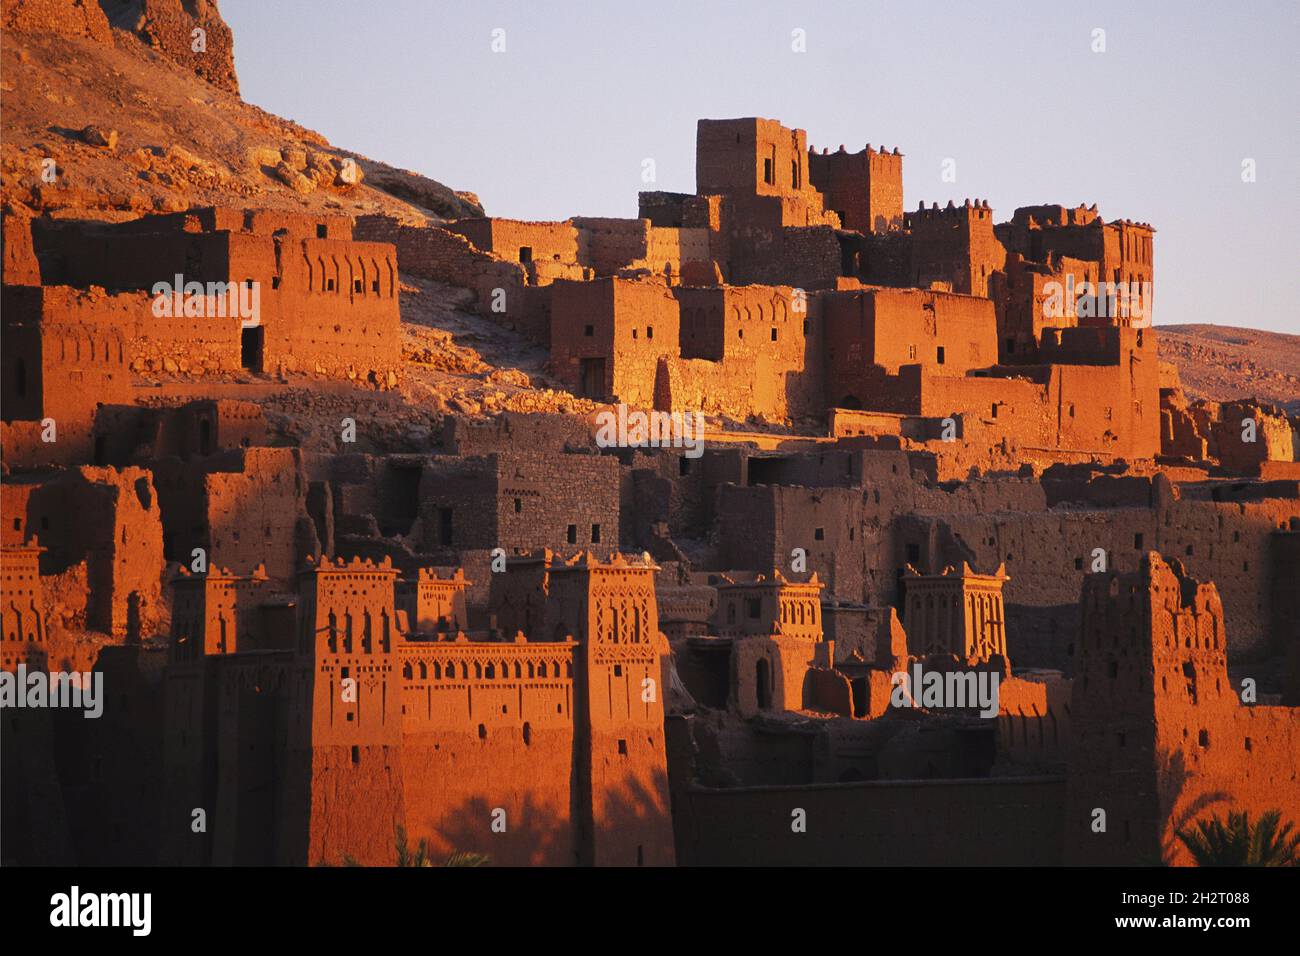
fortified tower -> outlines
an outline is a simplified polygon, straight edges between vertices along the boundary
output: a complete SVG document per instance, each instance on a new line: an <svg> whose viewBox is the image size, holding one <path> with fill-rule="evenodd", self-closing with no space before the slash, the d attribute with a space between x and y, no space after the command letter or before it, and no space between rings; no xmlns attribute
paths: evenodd
<svg viewBox="0 0 1300 956"><path fill-rule="evenodd" d="M902 175L902 155L896 146L890 153L883 146L877 151L869 144L858 153L848 153L842 145L835 153L809 151L809 175L812 185L823 194L825 206L838 214L843 228L865 233L884 233L902 227L904 217Z"/></svg>
<svg viewBox="0 0 1300 956"><path fill-rule="evenodd" d="M1007 656L1003 586L1008 579L1002 564L993 575L976 574L965 561L960 568L946 567L940 575L907 574L904 578L906 598L904 624L908 637L908 645L917 656L953 654L964 661L985 661L995 655Z"/></svg>
<svg viewBox="0 0 1300 956"><path fill-rule="evenodd" d="M930 209L922 202L918 210L906 216L906 225L913 233L910 283L923 289L938 282L952 292L985 297L990 295L990 283L994 275L1005 270L1006 252L994 233L993 215L987 201L966 199L961 207L950 201L942 210L937 203Z"/></svg>
<svg viewBox="0 0 1300 956"><path fill-rule="evenodd" d="M0 669L13 672L22 663L30 669L43 669L46 664L46 644L47 636L43 593L39 571L39 561L42 550L35 537L24 544L5 544L0 552L0 570L3 574L4 594L0 607L0 640L3 651L0 657Z"/></svg>
<svg viewBox="0 0 1300 956"><path fill-rule="evenodd" d="M395 580L399 572L386 557L381 564L359 559L331 564L326 560L299 573L299 615L298 676L292 691L290 762L301 761L310 778L309 815L305 863L337 862L345 852L367 866L391 863L394 852L393 821L402 819L401 687L396 678Z"/></svg>
<svg viewBox="0 0 1300 956"><path fill-rule="evenodd" d="M659 634L653 563L630 564L618 553L607 564L584 552L568 562L550 567L548 618L576 638L574 732L576 782L573 795L573 821L578 864L595 865L673 865L674 857L665 751L663 658L668 652L666 640Z"/></svg>
<svg viewBox="0 0 1300 956"><path fill-rule="evenodd" d="M1139 572L1094 574L1085 577L1082 599L1082 622L1071 708L1075 738L1070 763L1066 834L1067 864L1158 864L1173 851L1174 837L1165 824L1201 762L1200 752L1211 748L1214 725L1231 725L1237 703L1227 677L1222 605L1214 584L1201 584L1186 576L1180 563L1150 552L1143 557ZM1214 739L1215 746L1240 750L1230 739Z"/></svg>

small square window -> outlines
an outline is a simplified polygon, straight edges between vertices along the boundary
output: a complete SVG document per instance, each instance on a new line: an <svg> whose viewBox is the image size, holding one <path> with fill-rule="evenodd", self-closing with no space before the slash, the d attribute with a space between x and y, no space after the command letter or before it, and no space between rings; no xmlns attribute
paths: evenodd
<svg viewBox="0 0 1300 956"><path fill-rule="evenodd" d="M584 335L588 337L594 336L594 326L589 324L584 327Z"/></svg>
<svg viewBox="0 0 1300 956"><path fill-rule="evenodd" d="M628 752L627 742L626 739L619 739L617 744L618 748L618 753L625 756Z"/></svg>
<svg viewBox="0 0 1300 956"><path fill-rule="evenodd" d="M601 528L599 524L593 524L591 527L591 541L594 545L600 543L601 537Z"/></svg>
<svg viewBox="0 0 1300 956"><path fill-rule="evenodd" d="M323 224L317 224L316 231L317 238L323 239L327 237L327 227Z"/></svg>
<svg viewBox="0 0 1300 956"><path fill-rule="evenodd" d="M519 498L515 498L513 501L514 508L514 512L518 514L522 512L522 500Z"/></svg>
<svg viewBox="0 0 1300 956"><path fill-rule="evenodd" d="M653 339L653 327L647 327L647 339Z"/></svg>
<svg viewBox="0 0 1300 956"><path fill-rule="evenodd" d="M824 540L824 528L819 527L814 530L814 538L819 541Z"/></svg>
<svg viewBox="0 0 1300 956"><path fill-rule="evenodd" d="M577 538L577 527L574 523L567 526L567 540L569 544L576 544Z"/></svg>
<svg viewBox="0 0 1300 956"><path fill-rule="evenodd" d="M353 280L353 289L354 293L361 293L363 290L363 281L359 278Z"/></svg>

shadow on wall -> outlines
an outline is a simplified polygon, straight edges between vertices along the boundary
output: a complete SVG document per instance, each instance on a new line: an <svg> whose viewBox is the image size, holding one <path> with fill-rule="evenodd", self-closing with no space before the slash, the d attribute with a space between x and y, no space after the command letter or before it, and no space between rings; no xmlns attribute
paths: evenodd
<svg viewBox="0 0 1300 956"><path fill-rule="evenodd" d="M636 779L599 797L595 821L590 821L578 807L564 817L526 797L522 810L500 812L507 801L479 795L440 815L443 822L430 833L417 826L408 827L413 842L427 836L437 853L445 855L455 851L480 853L488 856L493 866L581 865L594 859L600 864L622 866L659 865L672 859L673 846L646 843L672 831L663 824L670 814L670 807L661 805L659 793L667 794L667 774L657 773L651 787Z"/></svg>
<svg viewBox="0 0 1300 956"><path fill-rule="evenodd" d="M1193 776L1187 771L1185 754L1175 751L1161 751L1158 766L1167 767L1160 784L1161 831L1160 836L1161 860L1150 862L1154 865L1172 866L1191 858L1178 837L1179 832L1189 827L1207 810L1213 807L1231 804L1231 795L1223 790L1203 791L1191 797L1188 785Z"/></svg>

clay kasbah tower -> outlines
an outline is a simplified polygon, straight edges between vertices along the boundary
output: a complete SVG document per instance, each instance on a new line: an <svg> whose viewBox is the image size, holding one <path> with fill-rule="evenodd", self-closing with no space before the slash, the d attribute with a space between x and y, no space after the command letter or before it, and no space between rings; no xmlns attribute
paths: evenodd
<svg viewBox="0 0 1300 956"><path fill-rule="evenodd" d="M712 40L716 10L210 0L3 0L0 343L0 873L13 923L83 939L226 934L246 941L269 919L287 938L341 942L362 917L370 944L442 931L448 916L497 933L555 923L638 867L708 875L694 890L716 900L741 879L770 894L793 867L871 868L862 886L892 923L968 935L992 929L982 901L1000 900L998 927L1072 936L1208 932L1221 946L1295 921L1269 868L1300 866L1300 337L1250 327L1294 312L1295 284L1257 268L1230 310L1197 312L1198 261L1236 283L1230 233L1267 237L1294 263L1296 231L1283 210L1255 196L1296 179L1293 136L1268 167L1256 156L1281 133L1248 103L1171 135L1134 50L1169 25L1144 9L1045 23L1033 50L1018 20L1026 9L933 14L935 33L969 33L980 58L1023 58L1014 89L960 73L945 42L891 38L918 77L951 68L1004 116L958 116L928 85L893 75L889 7L829 4L847 19L760 2ZM1110 143L1039 148L1043 90L1119 126L1077 125ZM1283 81L1266 74L1273 46L1231 54L1261 75L1201 63L1241 89ZM365 156L270 110L291 104L313 122L425 172ZM1250 36L1291 38L1300 26L1289 6L1251 12ZM370 86L339 95L328 72L366 56ZM624 69L656 74L640 97L612 106ZM783 78L748 87L725 64L760 61ZM1133 158L1151 144L1185 157L1161 173ZM402 875L404 868L479 868L475 876ZM428 56L408 57L407 34L428 39Z"/></svg>

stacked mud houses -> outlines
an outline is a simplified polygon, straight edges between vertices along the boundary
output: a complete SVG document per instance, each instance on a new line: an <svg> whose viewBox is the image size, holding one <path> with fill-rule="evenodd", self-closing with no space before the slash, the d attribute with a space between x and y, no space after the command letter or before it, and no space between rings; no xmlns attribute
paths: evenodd
<svg viewBox="0 0 1300 956"><path fill-rule="evenodd" d="M3 241L3 668L102 674L103 715L46 707L4 709L4 853L17 862L383 864L395 860L397 832L507 864L1180 862L1173 827L1202 811L1300 807L1300 604L1300 421L1252 402L1187 402L1151 328L1154 229L1081 206L1026 206L998 224L986 200L904 207L899 150L810 150L803 132L753 118L699 122L696 194L642 193L638 219L462 220L420 225L208 207L117 222L6 216ZM609 408L706 418L703 444L603 439L594 418L553 415L448 416L423 450L323 451L298 441L261 403L278 388L308 388L339 404L401 384L401 274L472 289L480 313L547 347L556 382Z"/></svg>

